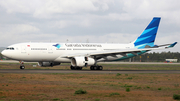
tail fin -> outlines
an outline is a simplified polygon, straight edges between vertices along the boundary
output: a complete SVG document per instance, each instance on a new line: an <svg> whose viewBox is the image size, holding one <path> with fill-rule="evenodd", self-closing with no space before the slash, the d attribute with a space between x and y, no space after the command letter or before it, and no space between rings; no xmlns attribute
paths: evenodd
<svg viewBox="0 0 180 101"><path fill-rule="evenodd" d="M154 43L156 36L159 24L161 18L157 17L154 17L153 19L146 28L143 32L134 42L134 46L139 49L146 48L154 47L155 46Z"/></svg>

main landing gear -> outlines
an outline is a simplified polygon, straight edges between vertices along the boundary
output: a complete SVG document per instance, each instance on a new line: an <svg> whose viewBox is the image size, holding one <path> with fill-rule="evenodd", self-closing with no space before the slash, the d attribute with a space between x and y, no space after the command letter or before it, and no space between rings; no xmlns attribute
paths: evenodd
<svg viewBox="0 0 180 101"><path fill-rule="evenodd" d="M70 66L71 70L82 70L82 67L72 66Z"/></svg>
<svg viewBox="0 0 180 101"><path fill-rule="evenodd" d="M20 61L20 69L25 69L24 62L22 61Z"/></svg>
<svg viewBox="0 0 180 101"><path fill-rule="evenodd" d="M92 66L91 65L90 70L103 70L103 67L101 66Z"/></svg>
<svg viewBox="0 0 180 101"><path fill-rule="evenodd" d="M102 66L98 66L94 65L95 66L91 66L90 69L91 70L103 70L103 67ZM70 65L72 66L70 66L71 70L82 70L82 67L74 66Z"/></svg>

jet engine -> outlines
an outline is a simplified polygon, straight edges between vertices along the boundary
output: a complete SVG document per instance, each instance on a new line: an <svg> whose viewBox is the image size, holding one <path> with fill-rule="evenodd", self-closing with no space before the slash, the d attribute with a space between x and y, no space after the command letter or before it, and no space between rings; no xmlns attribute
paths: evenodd
<svg viewBox="0 0 180 101"><path fill-rule="evenodd" d="M50 67L51 65L51 67L62 64L58 62L38 62L38 65L42 67Z"/></svg>
<svg viewBox="0 0 180 101"><path fill-rule="evenodd" d="M75 66L78 67L84 67L85 65L85 67L89 65L94 65L96 61L92 58L88 57L75 57L71 59L71 65L75 67Z"/></svg>

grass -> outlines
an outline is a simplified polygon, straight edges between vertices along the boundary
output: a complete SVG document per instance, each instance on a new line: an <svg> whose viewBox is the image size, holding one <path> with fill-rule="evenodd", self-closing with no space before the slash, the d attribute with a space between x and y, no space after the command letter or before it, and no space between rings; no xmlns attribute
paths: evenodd
<svg viewBox="0 0 180 101"><path fill-rule="evenodd" d="M42 74L38 73L38 74L34 73L32 74L0 73L0 100L9 101L14 100L18 101L27 100L29 101L34 100L34 101L41 100L48 100L52 101L55 100L62 101L60 100L67 101L107 101L134 101L132 100L139 101L151 101L156 100L165 101L178 100L179 95L178 94L180 90L179 86L180 82L180 74L119 74L121 73L113 74L84 74L68 73L70 74L62 73ZM16 69L17 64L3 64L5 65L0 64L1 65L1 69L6 67L10 69ZM115 65L111 65L112 69L119 69L119 67L126 69L128 65ZM141 64L140 67L133 67L133 64L128 66L135 68L142 69ZM32 69L31 64L28 64L27 67L28 69ZM61 67L65 69L68 66L64 65ZM110 65L104 65L107 71L109 68L105 66L109 66ZM170 65L174 68L180 68L173 65ZM76 91L80 91L80 94L75 94ZM157 68L163 68L159 64ZM54 69L62 69L55 67L51 67ZM148 70L150 68L148 64L147 66ZM87 92L83 95L82 92ZM89 69L88 67L84 69ZM151 65L154 69L153 65Z"/></svg>
<svg viewBox="0 0 180 101"><path fill-rule="evenodd" d="M162 88L158 88L158 90L162 90Z"/></svg>
<svg viewBox="0 0 180 101"><path fill-rule="evenodd" d="M86 90L80 89L78 90L76 90L74 94L86 94L88 92Z"/></svg>
<svg viewBox="0 0 180 101"><path fill-rule="evenodd" d="M100 99L95 99L95 101L100 101Z"/></svg>
<svg viewBox="0 0 180 101"><path fill-rule="evenodd" d="M116 93L111 93L110 96L119 95L121 95L119 93L115 92Z"/></svg>
<svg viewBox="0 0 180 101"><path fill-rule="evenodd" d="M18 95L22 95L22 93L18 93Z"/></svg>
<svg viewBox="0 0 180 101"><path fill-rule="evenodd" d="M117 72L116 76L120 76L122 74L118 73Z"/></svg>
<svg viewBox="0 0 180 101"><path fill-rule="evenodd" d="M97 65L101 65L103 66L103 70L180 70L180 64L172 64L174 63L170 64L166 63L167 64L99 64ZM25 63L26 69L54 69L65 70L63 69L68 70L70 70L70 65L72 64L68 63L63 63L59 66L49 67L42 67L36 66L38 67L33 67L33 65L38 65L35 63ZM0 69L19 69L19 63L0 63ZM90 70L90 69L88 66L87 68L85 67L84 66L83 70Z"/></svg>
<svg viewBox="0 0 180 101"><path fill-rule="evenodd" d="M61 100L58 98L53 98L55 99L51 99L54 101Z"/></svg>
<svg viewBox="0 0 180 101"><path fill-rule="evenodd" d="M130 92L130 88L126 88L126 92Z"/></svg>
<svg viewBox="0 0 180 101"><path fill-rule="evenodd" d="M134 86L130 85L125 84L124 87L132 87Z"/></svg>
<svg viewBox="0 0 180 101"><path fill-rule="evenodd" d="M147 88L150 88L148 85Z"/></svg>
<svg viewBox="0 0 180 101"><path fill-rule="evenodd" d="M120 77L116 77L115 74L74 74L76 73L64 74L63 73L56 75L58 74L15 74L3 73L4 77L0 77L0 84L5 86L0 86L0 100L20 100L24 99L29 100L36 100L43 99L48 100L63 99L67 101L73 100L78 101L86 100L93 101L96 99L100 99L101 101L106 100L106 101L113 100L142 100L166 100L164 101L172 100L172 95L177 93L180 89L176 84L180 84L180 74L127 74L134 79L128 80L126 75L121 75ZM169 81L166 76L173 78ZM22 77L26 77L26 81L22 80ZM158 90L159 87L162 90Z"/></svg>
<svg viewBox="0 0 180 101"><path fill-rule="evenodd" d="M141 87L137 87L136 89L141 89Z"/></svg>
<svg viewBox="0 0 180 101"><path fill-rule="evenodd" d="M132 77L128 77L127 79L132 79Z"/></svg>
<svg viewBox="0 0 180 101"><path fill-rule="evenodd" d="M0 96L0 100L2 98L6 98L6 96Z"/></svg>
<svg viewBox="0 0 180 101"><path fill-rule="evenodd" d="M175 87L179 87L179 84L174 84Z"/></svg>
<svg viewBox="0 0 180 101"><path fill-rule="evenodd" d="M174 94L173 97L174 100L180 100L180 95L178 94Z"/></svg>

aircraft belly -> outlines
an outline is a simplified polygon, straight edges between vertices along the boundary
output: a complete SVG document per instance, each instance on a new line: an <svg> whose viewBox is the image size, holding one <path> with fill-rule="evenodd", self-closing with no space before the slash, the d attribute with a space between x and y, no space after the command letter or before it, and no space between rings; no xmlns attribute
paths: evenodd
<svg viewBox="0 0 180 101"><path fill-rule="evenodd" d="M67 63L71 62L71 59L67 58L63 58L59 57L55 59L54 62L63 62Z"/></svg>
<svg viewBox="0 0 180 101"><path fill-rule="evenodd" d="M26 52L28 53L19 53L15 55L12 56L12 59L23 61L30 61L31 63L31 61L35 62L42 61L54 61L58 56L55 54L50 54L46 53L46 54L39 52L30 53Z"/></svg>

